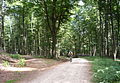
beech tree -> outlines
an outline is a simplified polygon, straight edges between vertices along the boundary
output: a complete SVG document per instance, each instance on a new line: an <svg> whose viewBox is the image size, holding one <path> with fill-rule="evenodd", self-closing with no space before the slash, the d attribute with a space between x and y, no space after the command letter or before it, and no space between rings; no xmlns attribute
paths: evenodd
<svg viewBox="0 0 120 83"><path fill-rule="evenodd" d="M67 21L71 14L70 15L70 11L74 6L75 0L71 1L72 0L64 0L66 1L62 0L52 0L54 1L46 0L48 1L43 0L43 2L45 14L47 25L48 29L49 28L52 38L52 56L55 57L56 53L56 49L57 39L57 35L59 31L61 24Z"/></svg>
<svg viewBox="0 0 120 83"><path fill-rule="evenodd" d="M76 0L2 0L2 2L0 2L0 48L1 48L7 52L10 53L28 54L33 55L42 56L50 58L55 58L57 54L61 52L65 52L66 55L69 50L71 50L75 52L73 53L77 55L81 54L85 54L93 56L97 55L98 56L105 56L112 57L116 59L116 57L119 57L119 46L120 38L119 40L120 34L120 9L120 1L118 0L81 0L82 1Z"/></svg>

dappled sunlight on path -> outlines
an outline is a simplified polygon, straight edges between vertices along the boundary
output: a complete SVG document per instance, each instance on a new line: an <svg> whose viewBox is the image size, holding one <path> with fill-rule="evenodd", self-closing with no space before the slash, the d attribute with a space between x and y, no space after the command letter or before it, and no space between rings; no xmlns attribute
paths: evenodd
<svg viewBox="0 0 120 83"><path fill-rule="evenodd" d="M32 80L28 80L26 77L27 80L24 80L17 83L91 83L92 74L91 70L91 66L90 61L89 61L85 59L77 58L73 58L73 61L71 62L67 62L59 65L55 67L48 69L50 70L43 71L43 72L36 75L34 79L34 76Z"/></svg>
<svg viewBox="0 0 120 83"><path fill-rule="evenodd" d="M12 67L8 67L0 66L0 69L4 71L29 71L38 70L36 68L24 67L24 68Z"/></svg>

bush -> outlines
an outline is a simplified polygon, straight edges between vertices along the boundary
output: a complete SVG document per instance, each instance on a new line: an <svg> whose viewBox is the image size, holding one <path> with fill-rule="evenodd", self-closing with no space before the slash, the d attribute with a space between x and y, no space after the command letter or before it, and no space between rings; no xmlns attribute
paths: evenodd
<svg viewBox="0 0 120 83"><path fill-rule="evenodd" d="M16 59L20 59L21 57L21 55L19 54L10 54L9 56L12 58Z"/></svg>
<svg viewBox="0 0 120 83"><path fill-rule="evenodd" d="M24 67L26 64L25 63L25 59L20 59L18 63L19 68L20 67Z"/></svg>
<svg viewBox="0 0 120 83"><path fill-rule="evenodd" d="M10 66L9 62L7 61L3 61L3 66L7 67Z"/></svg>
<svg viewBox="0 0 120 83"><path fill-rule="evenodd" d="M93 63L93 70L94 74L93 77L94 75L93 81L94 79L95 83L115 83L116 81L116 83L120 81L120 66L119 62L116 62L111 59L96 59Z"/></svg>

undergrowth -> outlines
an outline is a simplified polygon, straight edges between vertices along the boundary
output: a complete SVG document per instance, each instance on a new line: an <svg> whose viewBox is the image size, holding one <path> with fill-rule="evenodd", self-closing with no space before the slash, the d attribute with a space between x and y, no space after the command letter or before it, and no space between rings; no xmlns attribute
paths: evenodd
<svg viewBox="0 0 120 83"><path fill-rule="evenodd" d="M15 83L17 81L15 80L9 80L4 83Z"/></svg>
<svg viewBox="0 0 120 83"><path fill-rule="evenodd" d="M7 61L3 61L2 65L3 63L3 66L7 67L10 66L10 63Z"/></svg>
<svg viewBox="0 0 120 83"><path fill-rule="evenodd" d="M98 56L80 56L80 58L84 58L90 61L94 61L96 59L102 58Z"/></svg>
<svg viewBox="0 0 120 83"><path fill-rule="evenodd" d="M26 59L20 59L18 63L17 63L19 67L24 67L26 65L25 60Z"/></svg>
<svg viewBox="0 0 120 83"><path fill-rule="evenodd" d="M16 59L20 59L21 57L21 55L19 54L10 54L9 56L12 58Z"/></svg>
<svg viewBox="0 0 120 83"><path fill-rule="evenodd" d="M93 63L93 65L94 79L93 80L97 83L114 83L120 81L120 62L116 62L111 59L105 59L107 58L103 59L104 58L100 59L96 59Z"/></svg>
<svg viewBox="0 0 120 83"><path fill-rule="evenodd" d="M83 57L89 60L94 61L92 62L93 66L92 64L93 76L93 82L96 83L120 83L120 62L112 61L114 60L106 58L94 57Z"/></svg>

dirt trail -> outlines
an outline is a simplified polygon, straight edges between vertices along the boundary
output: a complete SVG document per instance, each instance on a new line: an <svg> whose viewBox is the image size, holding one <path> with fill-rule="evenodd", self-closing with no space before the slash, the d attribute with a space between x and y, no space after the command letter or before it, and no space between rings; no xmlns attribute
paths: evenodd
<svg viewBox="0 0 120 83"><path fill-rule="evenodd" d="M59 65L48 70L41 72L43 73L38 73L37 76L31 77L34 79L30 80L26 80L28 79L18 82L19 83L91 83L90 81L92 77L90 69L91 67L90 62L85 59L78 58L74 58L73 61L74 62L69 63L71 62L67 62Z"/></svg>

